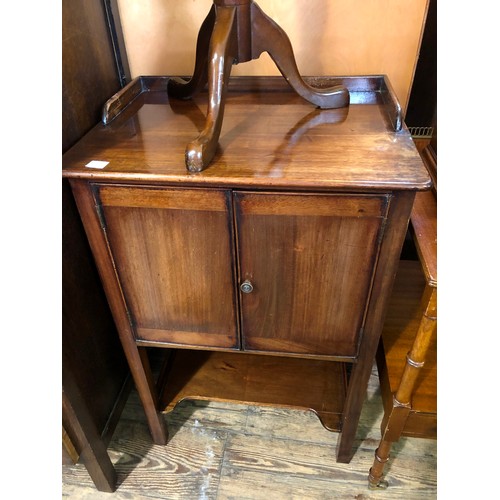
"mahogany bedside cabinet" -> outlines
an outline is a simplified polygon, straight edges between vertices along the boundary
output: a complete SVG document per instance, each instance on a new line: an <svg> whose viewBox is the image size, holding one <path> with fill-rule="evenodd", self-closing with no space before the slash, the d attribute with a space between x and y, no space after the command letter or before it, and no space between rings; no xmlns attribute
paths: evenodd
<svg viewBox="0 0 500 500"><path fill-rule="evenodd" d="M350 462L356 430L416 192L429 189L432 183L402 118L400 107L385 75L364 77L315 77L307 80L316 87L342 85L349 91L350 106L338 109L318 109L299 97L281 77L235 78L229 81L223 123L215 156L207 169L196 173L186 171L185 146L205 125L206 91L187 101L168 98L168 77L138 77L106 103L104 120L63 156L63 176L69 180L155 444L166 444L168 436L163 416L184 398L212 399L312 409L326 428L338 432L337 461ZM150 348L165 348L165 368L154 381L146 351Z"/></svg>

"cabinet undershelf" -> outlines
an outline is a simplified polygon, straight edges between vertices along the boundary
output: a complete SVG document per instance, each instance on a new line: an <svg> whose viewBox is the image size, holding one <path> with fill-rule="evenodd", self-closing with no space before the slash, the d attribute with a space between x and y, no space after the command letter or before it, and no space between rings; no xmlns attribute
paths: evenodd
<svg viewBox="0 0 500 500"><path fill-rule="evenodd" d="M377 357L377 362L384 406L388 409L392 406L392 395L398 388L405 364L406 355L411 349L422 315L421 297L425 286L425 281L420 262L401 260L391 297ZM412 407L402 434L404 436L428 438L436 439L437 427L437 377L436 336L430 346L424 366L419 374L412 397Z"/></svg>
<svg viewBox="0 0 500 500"><path fill-rule="evenodd" d="M167 364L165 377L161 377L163 390L160 396L160 408L166 413L172 411L178 403L185 399L207 400L282 407L311 410L317 414L324 427L331 431L340 432L347 383L346 364L319 360L269 356L255 354L180 350L173 351Z"/></svg>

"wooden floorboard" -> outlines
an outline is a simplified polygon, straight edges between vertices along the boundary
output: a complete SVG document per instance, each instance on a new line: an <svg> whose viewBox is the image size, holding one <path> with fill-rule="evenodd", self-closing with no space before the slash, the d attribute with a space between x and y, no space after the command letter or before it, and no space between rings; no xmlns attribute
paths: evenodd
<svg viewBox="0 0 500 500"><path fill-rule="evenodd" d="M429 439L405 438L394 444L391 459L385 470L389 486L388 490L368 490L367 477L380 436L380 425L383 409L376 369L374 368L360 422L353 459L348 465L335 462L335 451L338 434L326 430L312 412L226 403L185 401L165 416L170 434L168 446L153 446L136 392L132 391L107 451L117 471L118 487L114 494L97 492L83 464L63 465L62 497L74 500L126 499L249 500L381 499L416 500L437 498L437 442Z"/></svg>

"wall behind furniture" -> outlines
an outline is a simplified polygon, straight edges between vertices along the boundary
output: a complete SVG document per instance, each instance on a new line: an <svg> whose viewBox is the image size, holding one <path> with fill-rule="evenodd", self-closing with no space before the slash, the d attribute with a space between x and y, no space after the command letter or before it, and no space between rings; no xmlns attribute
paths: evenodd
<svg viewBox="0 0 500 500"><path fill-rule="evenodd" d="M387 74L402 105L406 109L419 49L428 4L428 0L257 0L258 6L284 29L291 41L301 75L342 75ZM200 27L212 4L211 0L117 0L132 77L143 75L191 75L194 63L196 38ZM259 59L233 67L231 75L276 75L280 74L270 57L265 52Z"/></svg>

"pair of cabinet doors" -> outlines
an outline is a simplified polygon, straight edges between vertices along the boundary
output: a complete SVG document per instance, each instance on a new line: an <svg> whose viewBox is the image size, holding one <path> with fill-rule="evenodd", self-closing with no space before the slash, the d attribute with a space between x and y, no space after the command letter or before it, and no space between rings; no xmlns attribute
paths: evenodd
<svg viewBox="0 0 500 500"><path fill-rule="evenodd" d="M95 184L93 188L101 221L131 324L138 344L269 352L347 359L356 357L390 199L390 195L253 192L226 189L180 188L103 184Z"/></svg>

